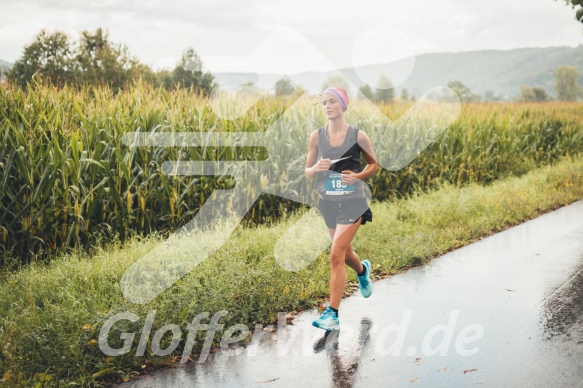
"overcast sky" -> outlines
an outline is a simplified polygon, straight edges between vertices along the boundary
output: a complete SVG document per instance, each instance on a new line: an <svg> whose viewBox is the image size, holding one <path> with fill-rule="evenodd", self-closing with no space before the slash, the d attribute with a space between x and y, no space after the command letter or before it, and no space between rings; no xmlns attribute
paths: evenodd
<svg viewBox="0 0 583 388"><path fill-rule="evenodd" d="M583 26L574 19L574 11L561 0L419 0L415 1L377 0L328 1L306 0L280 1L254 0L198 1L176 0L153 1L109 0L0 0L0 59L14 62L21 56L24 46L31 43L41 29L65 31L76 41L81 30L107 29L113 43L125 43L131 52L143 62L153 67L169 66L190 45L202 56L207 71L248 71L253 69L270 73L287 74L310 70L322 71L356 64L378 63L412 54L435 52L453 52L492 49L504 50L525 47L576 46L583 43ZM262 44L261 55L254 57L255 63L249 65L235 59L221 61L212 57L245 57ZM313 60L305 42L310 44L329 61ZM292 28L286 32L276 31L281 28ZM297 33L306 38L300 43ZM265 43L268 36L271 43Z"/></svg>

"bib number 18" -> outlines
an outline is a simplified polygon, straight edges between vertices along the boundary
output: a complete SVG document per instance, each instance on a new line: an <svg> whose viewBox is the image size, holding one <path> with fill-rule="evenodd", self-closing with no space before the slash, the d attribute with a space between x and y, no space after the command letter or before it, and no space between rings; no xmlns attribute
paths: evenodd
<svg viewBox="0 0 583 388"><path fill-rule="evenodd" d="M342 183L342 174L337 172L326 172L326 181L325 186L327 195L342 195L352 193L355 189L355 184L346 185Z"/></svg>

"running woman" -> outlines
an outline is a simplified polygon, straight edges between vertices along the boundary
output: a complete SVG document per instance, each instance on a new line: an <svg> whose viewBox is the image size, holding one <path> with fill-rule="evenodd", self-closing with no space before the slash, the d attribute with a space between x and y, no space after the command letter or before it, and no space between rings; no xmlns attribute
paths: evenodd
<svg viewBox="0 0 583 388"><path fill-rule="evenodd" d="M345 91L338 87L329 87L322 93L322 107L328 122L326 127L315 130L310 135L305 173L308 178L317 178L314 186L319 194L318 208L323 216L332 240L330 259L331 269L329 305L319 318L313 321L313 326L329 331L339 329L338 309L346 284L346 264L356 272L362 294L366 299L373 293L373 284L370 277L372 267L368 260L361 261L352 246L352 241L360 225L372 221L372 213L368 205L363 180L373 174L379 168L369 137L363 132L346 123L344 115L349 103L348 97ZM361 162L361 152L368 163L363 170Z"/></svg>

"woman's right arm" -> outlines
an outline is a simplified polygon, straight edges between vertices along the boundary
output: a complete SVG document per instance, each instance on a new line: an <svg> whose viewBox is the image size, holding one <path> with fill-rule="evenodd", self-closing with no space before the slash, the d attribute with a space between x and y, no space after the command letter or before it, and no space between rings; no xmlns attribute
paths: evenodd
<svg viewBox="0 0 583 388"><path fill-rule="evenodd" d="M309 139L307 159L305 169L305 174L308 178L312 178L318 174L318 172L327 170L329 169L330 159L323 159L317 160L318 152L317 144L318 138L318 131L314 130L311 134Z"/></svg>

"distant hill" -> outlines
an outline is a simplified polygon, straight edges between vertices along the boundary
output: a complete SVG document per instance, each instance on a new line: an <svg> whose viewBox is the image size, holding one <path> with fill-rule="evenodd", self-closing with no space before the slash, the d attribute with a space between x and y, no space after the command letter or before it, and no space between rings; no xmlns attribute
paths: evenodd
<svg viewBox="0 0 583 388"><path fill-rule="evenodd" d="M0 67L2 76L0 79L0 81L4 79L5 79L5 75L7 71L11 68L13 64L0 59Z"/></svg>
<svg viewBox="0 0 583 388"><path fill-rule="evenodd" d="M472 91L484 97L487 93L498 97L503 100L509 100L518 95L520 85L538 86L544 88L550 96L555 95L554 87L555 81L553 74L556 68L565 65L579 67L579 81L583 86L583 44L576 47L524 48L508 50L488 50L453 53L437 53L416 55L414 70L404 84L396 86L395 90L398 96L403 88L407 88L410 95L419 97L435 85L446 85L450 81L458 80L468 86ZM293 75L294 82L299 82L311 91L319 91L323 82L333 72L306 72ZM215 77L219 83L235 85L250 82L258 83L257 77L249 73L216 73ZM363 66L362 71L369 72L371 79L377 79L383 74L391 78L387 71L387 64ZM359 88L363 83L356 77L353 68L339 69ZM265 75L267 81L277 81L282 75ZM391 63L390 67L398 66L403 60ZM264 89L270 85L257 85Z"/></svg>
<svg viewBox="0 0 583 388"><path fill-rule="evenodd" d="M446 85L450 81L460 81L469 87L472 92L482 96L493 95L502 100L510 100L519 94L520 85L538 86L544 88L551 97L555 95L554 87L555 81L553 74L556 68L565 65L579 68L579 83L583 86L583 44L577 47L522 48L507 50L488 50L452 53L438 53L422 54L415 57L415 66L413 72L405 82L395 88L396 95L400 95L402 89L407 88L410 96L419 97L432 87L439 85ZM215 73L215 79L222 84L237 85L252 82L265 89L269 87L284 75L266 74L262 84L258 84L259 78L253 73ZM320 91L323 81L334 72L304 72L292 75L294 82L298 82L312 92ZM382 75L392 78L386 68L394 68L407 60L403 60L387 64L363 66L360 70L368 72L370 79L377 79ZM359 88L363 83L355 74L352 68L339 69ZM13 64L0 59L3 78Z"/></svg>

